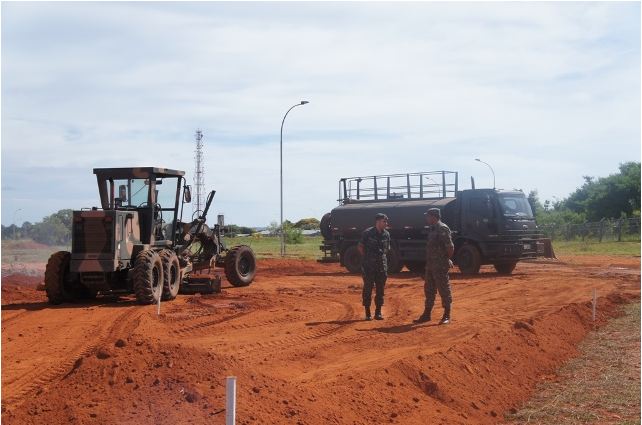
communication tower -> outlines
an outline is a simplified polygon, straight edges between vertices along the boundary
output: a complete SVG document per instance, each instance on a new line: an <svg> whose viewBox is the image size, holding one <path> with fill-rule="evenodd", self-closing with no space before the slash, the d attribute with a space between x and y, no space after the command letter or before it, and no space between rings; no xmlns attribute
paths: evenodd
<svg viewBox="0 0 642 425"><path fill-rule="evenodd" d="M196 194L193 198L192 204L194 212L202 212L205 206L204 170L203 153L203 133L199 128L195 135L196 146L195 153L195 164L194 185Z"/></svg>

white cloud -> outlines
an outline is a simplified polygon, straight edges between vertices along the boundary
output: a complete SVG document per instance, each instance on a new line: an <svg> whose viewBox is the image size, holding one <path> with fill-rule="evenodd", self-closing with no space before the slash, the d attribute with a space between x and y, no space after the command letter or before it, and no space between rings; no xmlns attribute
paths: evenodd
<svg viewBox="0 0 642 425"><path fill-rule="evenodd" d="M47 188L49 212L29 207L32 221L63 207L80 208L91 197L95 181L90 169L97 166L157 165L185 169L192 178L194 129L203 128L206 138L206 183L217 190L216 206L238 224L262 225L278 217L278 145L281 120L288 107L304 98L312 102L291 112L285 125L285 207L288 219L321 214L335 205L338 180L341 176L440 169L461 170L460 182L467 182L470 174L487 180L488 170L471 160L479 156L493 165L503 187L538 189L542 198L565 197L581 183L581 174L602 175L614 172L619 162L640 158L640 6L636 3L238 3L2 3L2 144L3 222L28 199L43 194L38 185L21 186L21 169L57 169L62 176L72 168L78 196L72 203L66 184ZM4 187L21 187L19 196Z"/></svg>

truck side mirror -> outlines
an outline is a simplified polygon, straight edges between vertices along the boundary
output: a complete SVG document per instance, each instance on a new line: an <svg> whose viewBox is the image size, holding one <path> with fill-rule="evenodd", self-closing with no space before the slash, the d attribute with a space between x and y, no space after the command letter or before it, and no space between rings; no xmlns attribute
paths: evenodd
<svg viewBox="0 0 642 425"><path fill-rule="evenodd" d="M190 203L191 201L191 187L188 185L184 187L184 198L183 196L184 203Z"/></svg>

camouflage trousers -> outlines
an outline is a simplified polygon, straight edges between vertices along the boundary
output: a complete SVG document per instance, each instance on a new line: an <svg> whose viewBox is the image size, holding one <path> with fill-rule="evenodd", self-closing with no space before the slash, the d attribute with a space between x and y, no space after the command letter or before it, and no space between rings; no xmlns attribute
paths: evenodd
<svg viewBox="0 0 642 425"><path fill-rule="evenodd" d="M372 291L374 286L376 292L375 299L375 307L381 307L384 303L384 289L387 278L387 273L385 270L373 269L364 267L362 270L362 275L364 284L362 294L363 305L367 307L371 306Z"/></svg>
<svg viewBox="0 0 642 425"><path fill-rule="evenodd" d="M433 269L426 268L424 288L425 300L425 308L427 312L430 312L433 308L437 292L439 292L442 304L445 309L449 309L452 302L452 297L449 279L448 268L431 268Z"/></svg>

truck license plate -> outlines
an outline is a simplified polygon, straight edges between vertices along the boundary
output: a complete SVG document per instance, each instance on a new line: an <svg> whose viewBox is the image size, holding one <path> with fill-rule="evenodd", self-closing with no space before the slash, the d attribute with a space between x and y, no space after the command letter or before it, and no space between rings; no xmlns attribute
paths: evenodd
<svg viewBox="0 0 642 425"><path fill-rule="evenodd" d="M524 250L530 250L531 248L531 244L524 244L523 247Z"/></svg>

